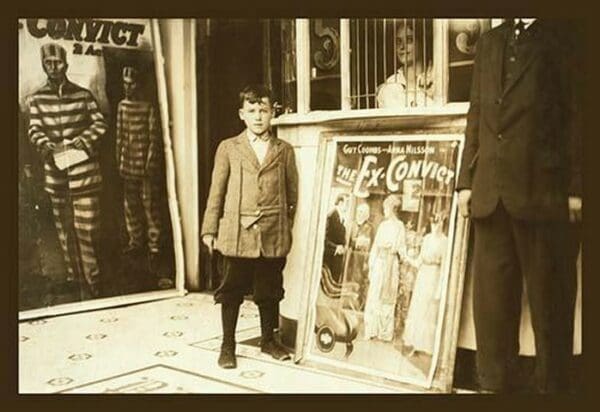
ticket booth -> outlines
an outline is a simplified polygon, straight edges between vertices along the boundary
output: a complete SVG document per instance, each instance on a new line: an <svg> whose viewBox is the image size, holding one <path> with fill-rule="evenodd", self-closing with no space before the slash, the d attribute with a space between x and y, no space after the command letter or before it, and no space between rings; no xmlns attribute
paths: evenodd
<svg viewBox="0 0 600 412"><path fill-rule="evenodd" d="M112 171L103 220L103 241L108 247L103 262L133 276L130 283L122 284L122 276L112 279L110 294L101 299L82 295L80 288L66 293L61 282L66 269L47 264L61 258L61 246L54 230L51 204L38 205L41 194L40 172L29 158L20 158L20 218L39 223L41 227L22 225L20 259L31 265L42 262L40 267L21 265L19 273L21 298L20 319L25 319L179 296L189 291L211 293L219 285L219 255L211 257L200 241L200 228L210 184L215 151L221 140L238 134L243 126L237 115L239 90L248 83L265 83L273 90L277 115L272 123L278 137L293 145L299 174L299 197L293 231L293 243L284 272L285 297L280 307L280 333L283 343L294 350L295 360L333 373L403 385L418 390L450 391L457 347L475 350L471 303L471 280L469 270L470 230L468 222L458 216L453 188L461 158L471 78L477 41L483 32L503 22L499 19L380 18L220 19L133 19L127 20L31 19L19 22L20 39L32 52L20 54L20 66L38 63L39 46L50 36L68 48L74 80L93 90L107 119L114 120L123 90L120 84L122 66L143 62L147 93L159 113L165 155L160 177L164 203L161 207L166 236L160 271L162 282L139 283L146 272L144 259L123 254L116 239L127 235L122 206L110 207L121 194L121 181L114 168L114 147L104 145L103 154ZM521 333L521 354L535 353L525 297ZM100 54L75 46L87 42L85 27L109 27L96 33L104 51ZM120 37L101 39L118 24L129 29L138 42L120 43ZM574 352L581 353L581 285L579 281ZM411 332L421 319L428 319L427 344L417 343ZM429 284L417 283L419 259L428 261ZM43 75L41 67L31 79L20 80L23 97ZM376 246L382 250L394 249L402 259L397 261L372 252ZM342 241L334 242L330 222L336 218ZM46 279L48 293L31 288ZM135 259L143 261L144 269L138 276L129 269L141 267ZM369 292L378 281L383 287L375 297ZM372 331L375 311L379 326Z"/></svg>
<svg viewBox="0 0 600 412"><path fill-rule="evenodd" d="M284 273L285 298L281 305L281 340L296 351L296 361L316 362L335 372L348 365L348 373L402 381L420 387L447 390L444 383L451 380L456 346L475 350L471 303L471 281L468 269L470 241L468 223L456 216L452 189L429 179L423 170L395 187L402 204L399 216L408 235L406 247L417 257L434 216L441 215L448 242L448 257L442 278L445 283L444 308L439 310L434 350L403 368L390 369L364 353L365 285L344 281L351 266L352 223L361 209L369 208L370 222L375 227L384 220L382 206L389 189L373 189L365 199L350 191L343 212L347 250L341 261L342 273L336 275L326 263L326 218L336 207L336 200L346 187L354 186L369 151L394 146L388 160L372 160L379 166L389 167L397 156L417 162L421 167L436 158L438 171L444 165L454 173L459 162L468 106L470 83L477 41L483 32L503 22L499 19L416 19L412 18L328 19L283 19L256 20L196 19L199 216L201 222L209 185L214 153L220 140L236 135L243 128L237 117L237 93L246 83L263 82L275 92L277 116L273 123L278 137L294 145L299 173L299 200L293 234L293 244ZM388 347L368 353L387 359L394 354L409 359L397 332L406 326L415 272L401 268L405 280L392 286L399 289L393 309L394 335ZM199 289L209 291L219 285L218 261L199 249ZM533 354L533 342L525 299L522 332L522 354ZM324 309L319 297L325 289L338 309ZM345 316L344 296L355 296L352 308L358 316ZM411 158L410 146L431 154ZM359 157L343 153L344 144ZM340 170L347 165L346 176Z"/></svg>

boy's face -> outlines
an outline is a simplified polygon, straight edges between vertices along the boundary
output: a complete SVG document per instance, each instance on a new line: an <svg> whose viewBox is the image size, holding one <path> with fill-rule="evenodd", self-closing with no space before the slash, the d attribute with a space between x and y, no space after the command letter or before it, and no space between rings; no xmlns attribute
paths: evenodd
<svg viewBox="0 0 600 412"><path fill-rule="evenodd" d="M270 122L273 116L271 104L268 97L263 97L260 102L252 103L246 100L244 102L242 108L239 109L239 116L249 130L256 135L261 136L268 131L270 127Z"/></svg>

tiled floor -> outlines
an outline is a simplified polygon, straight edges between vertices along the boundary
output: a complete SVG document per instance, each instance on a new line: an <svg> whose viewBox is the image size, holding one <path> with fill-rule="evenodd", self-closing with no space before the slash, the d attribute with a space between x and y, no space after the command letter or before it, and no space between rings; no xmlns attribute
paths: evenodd
<svg viewBox="0 0 600 412"><path fill-rule="evenodd" d="M19 393L350 393L394 393L396 389L331 374L288 362L276 362L251 346L238 344L238 369L222 370L217 364L220 324L219 306L213 304L212 296L201 294L191 294L183 297L123 307L23 322L19 326ZM238 324L238 343L259 335L257 310L252 302L246 302L242 307Z"/></svg>

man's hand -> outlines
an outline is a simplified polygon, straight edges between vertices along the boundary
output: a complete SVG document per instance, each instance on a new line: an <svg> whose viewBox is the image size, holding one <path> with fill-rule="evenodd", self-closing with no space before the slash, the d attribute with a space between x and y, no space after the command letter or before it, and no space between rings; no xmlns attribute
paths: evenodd
<svg viewBox="0 0 600 412"><path fill-rule="evenodd" d="M202 237L202 241L207 247L209 251L209 254L213 255L215 240L215 236L211 234L207 234L203 236Z"/></svg>
<svg viewBox="0 0 600 412"><path fill-rule="evenodd" d="M43 159L46 161L53 161L52 157L54 152L56 148L56 143L50 142L46 142L43 146L41 151Z"/></svg>
<svg viewBox="0 0 600 412"><path fill-rule="evenodd" d="M470 204L472 191L469 189L461 189L458 194L458 201L459 213L465 218L469 217L470 213Z"/></svg>
<svg viewBox="0 0 600 412"><path fill-rule="evenodd" d="M337 245L335 250L334 255L343 255L345 251L345 247L342 245Z"/></svg>
<svg viewBox="0 0 600 412"><path fill-rule="evenodd" d="M77 137L73 140L72 144L76 149L81 150L85 150L86 148L82 138L78 137Z"/></svg>
<svg viewBox="0 0 600 412"><path fill-rule="evenodd" d="M52 142L46 142L44 145L44 149L48 151L53 152L56 148L56 143Z"/></svg>
<svg viewBox="0 0 600 412"><path fill-rule="evenodd" d="M568 200L569 214L569 218L572 223L578 222L582 220L582 198L575 196L569 196Z"/></svg>

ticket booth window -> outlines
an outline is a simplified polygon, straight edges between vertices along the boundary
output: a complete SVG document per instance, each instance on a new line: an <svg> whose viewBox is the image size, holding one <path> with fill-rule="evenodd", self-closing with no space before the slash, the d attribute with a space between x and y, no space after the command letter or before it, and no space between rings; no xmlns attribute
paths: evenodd
<svg viewBox="0 0 600 412"><path fill-rule="evenodd" d="M350 99L352 109L391 108L434 105L434 91L436 83L433 67L433 25L431 19L350 19L350 26Z"/></svg>
<svg viewBox="0 0 600 412"><path fill-rule="evenodd" d="M382 109L405 112L413 108L440 107L450 103L468 103L475 54L477 42L483 33L492 27L492 19L357 18L353 19L301 19L281 21L282 77L282 93L283 113L305 114L310 111L363 110Z"/></svg>

